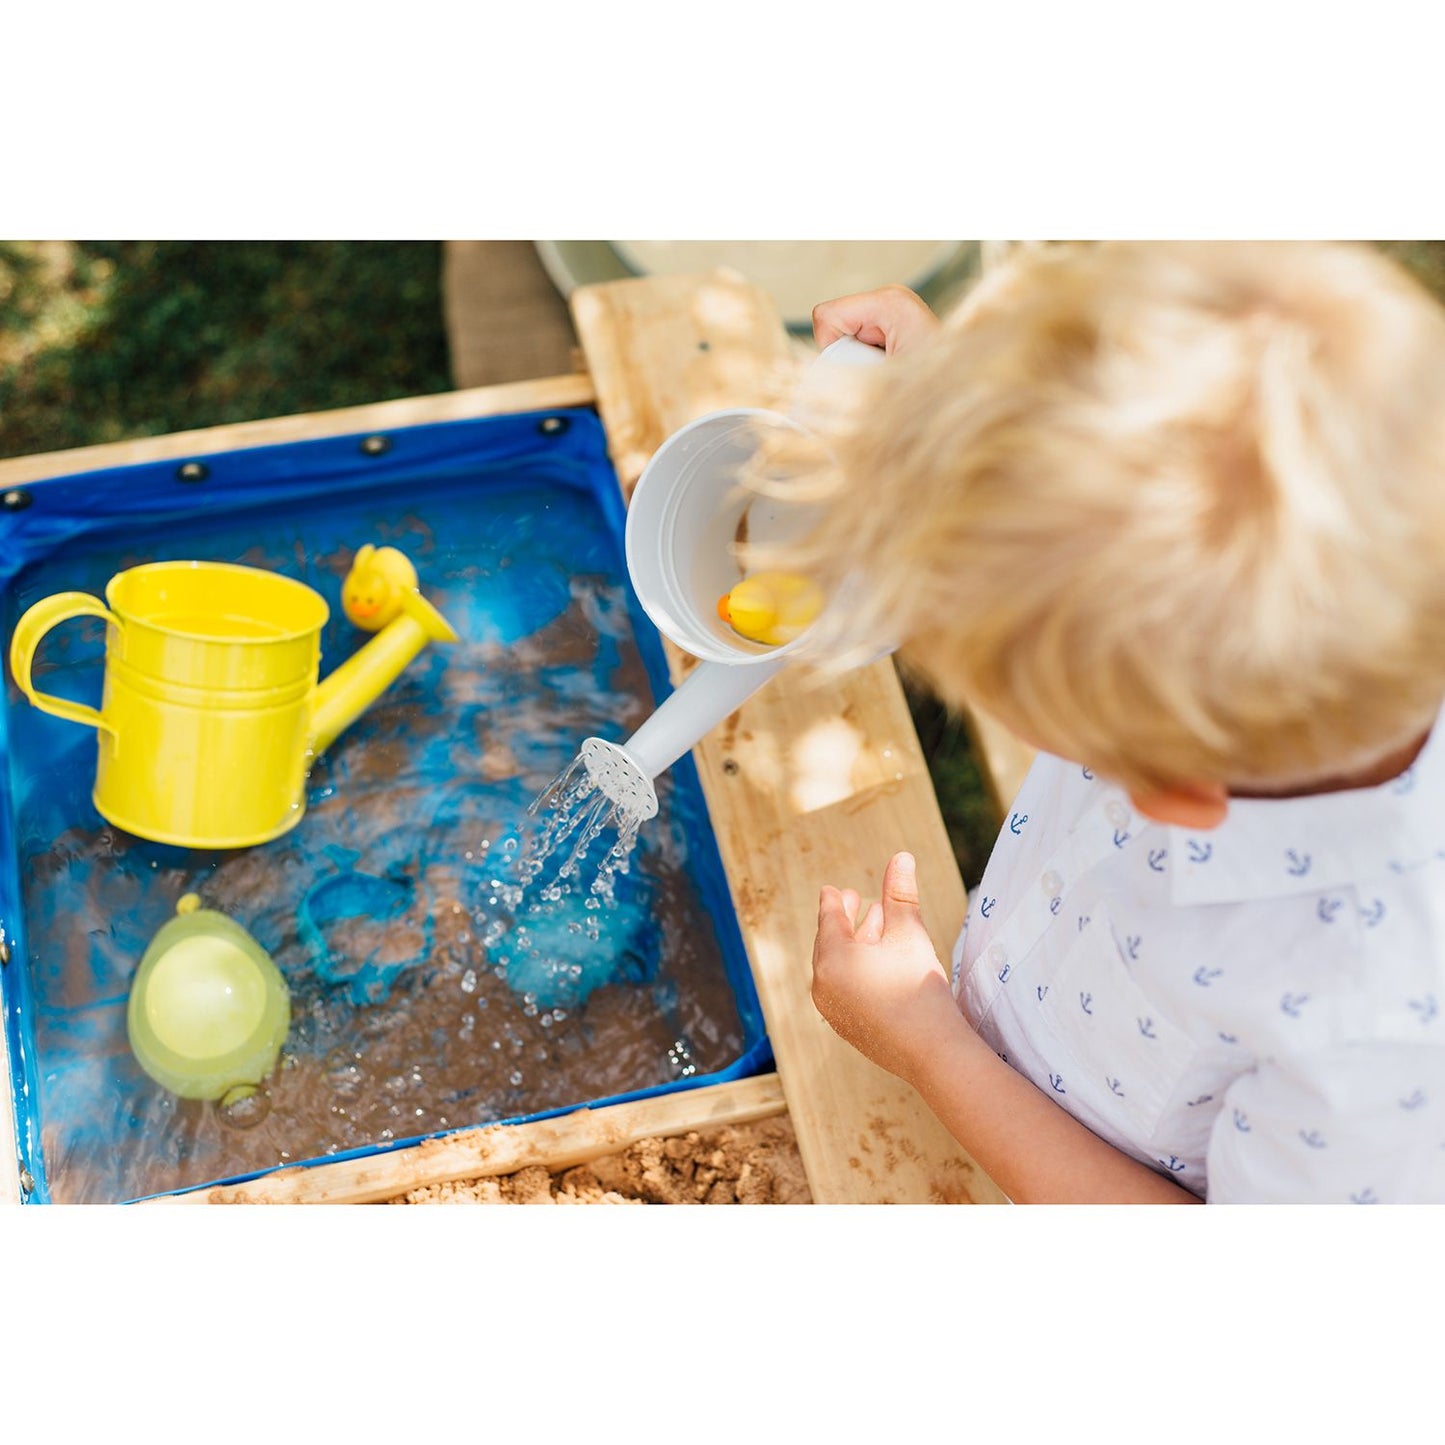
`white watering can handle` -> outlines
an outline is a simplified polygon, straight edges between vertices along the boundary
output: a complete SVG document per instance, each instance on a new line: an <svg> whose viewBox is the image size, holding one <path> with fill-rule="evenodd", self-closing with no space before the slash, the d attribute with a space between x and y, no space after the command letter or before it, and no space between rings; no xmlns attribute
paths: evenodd
<svg viewBox="0 0 1445 1445"><path fill-rule="evenodd" d="M856 336L844 335L837 338L819 353L816 364L824 362L851 365L871 365L886 359L886 350L860 342Z"/></svg>
<svg viewBox="0 0 1445 1445"><path fill-rule="evenodd" d="M886 360L886 351L863 343L853 336L845 335L836 339L822 350L804 375L796 392L789 413L792 418L806 426L808 412L816 393L824 390L831 375L835 375L839 368L848 369L873 366Z"/></svg>

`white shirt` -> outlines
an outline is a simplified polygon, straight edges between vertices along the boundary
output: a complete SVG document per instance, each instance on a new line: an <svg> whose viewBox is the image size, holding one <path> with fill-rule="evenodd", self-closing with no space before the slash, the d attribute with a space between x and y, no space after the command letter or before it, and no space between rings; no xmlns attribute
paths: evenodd
<svg viewBox="0 0 1445 1445"><path fill-rule="evenodd" d="M1445 1203L1445 762L1445 725L1438 724L1411 769L1382 786L1286 800L1231 800L1224 824L1204 833L1154 823L1133 810L1126 794L1076 765L1041 753L1012 805L954 951L954 993L974 1026L1000 1055L1102 1138L1211 1202Z"/></svg>

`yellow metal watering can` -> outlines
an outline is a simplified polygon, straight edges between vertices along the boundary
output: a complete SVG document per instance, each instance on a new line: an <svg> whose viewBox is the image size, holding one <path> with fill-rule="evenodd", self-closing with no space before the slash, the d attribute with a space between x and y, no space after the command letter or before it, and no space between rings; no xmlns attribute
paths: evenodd
<svg viewBox="0 0 1445 1445"><path fill-rule="evenodd" d="M195 848L237 848L266 842L296 826L304 812L306 779L311 763L387 687L430 641L455 642L458 635L417 588L413 565L395 548L362 547L343 586L343 609L354 623L378 635L319 683L320 634L330 614L323 597L299 581L259 569L223 563L188 561L150 563L120 572L105 586L106 604L84 592L64 592L38 602L22 616L10 643L10 666L18 687L42 711L97 728L99 741L93 802L103 818L140 838ZM33 657L43 636L62 621L83 616L103 617L108 624L101 709L39 692L30 680Z"/></svg>

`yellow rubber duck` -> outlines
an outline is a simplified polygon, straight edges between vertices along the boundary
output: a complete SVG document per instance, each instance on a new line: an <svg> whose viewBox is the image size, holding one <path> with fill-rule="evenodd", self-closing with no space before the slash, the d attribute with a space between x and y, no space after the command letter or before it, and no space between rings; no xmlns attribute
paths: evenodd
<svg viewBox="0 0 1445 1445"><path fill-rule="evenodd" d="M741 635L753 641L778 646L791 642L816 620L823 607L824 598L821 588L812 580L799 575L781 572L759 572L743 579L719 599L717 609L719 617Z"/></svg>
<svg viewBox="0 0 1445 1445"><path fill-rule="evenodd" d="M412 562L397 548L364 544L356 553L350 570L343 584L341 600L344 613L355 626L367 631L378 631L397 616L407 595L417 590L418 575Z"/></svg>

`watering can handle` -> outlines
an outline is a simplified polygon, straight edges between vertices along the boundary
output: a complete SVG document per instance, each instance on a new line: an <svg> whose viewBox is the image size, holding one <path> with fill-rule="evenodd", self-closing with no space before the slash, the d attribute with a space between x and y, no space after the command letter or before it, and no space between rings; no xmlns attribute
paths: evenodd
<svg viewBox="0 0 1445 1445"><path fill-rule="evenodd" d="M827 398L832 394L831 389L841 372L869 367L886 361L886 351L860 342L856 337L845 335L837 338L820 352L805 371L794 395L789 414L792 420L806 427L816 407L826 417L829 410Z"/></svg>
<svg viewBox="0 0 1445 1445"><path fill-rule="evenodd" d="M10 649L10 665L16 684L34 706L53 715L110 732L111 728L96 709L81 703L40 692L32 685L31 672L34 655L43 637L53 628L63 621L84 616L97 616L120 629L121 621L96 598L86 592L61 592L34 604L21 618L12 637Z"/></svg>
<svg viewBox="0 0 1445 1445"><path fill-rule="evenodd" d="M842 334L819 353L817 362L832 365L871 365L886 360L886 349L869 345L858 340L856 336Z"/></svg>

